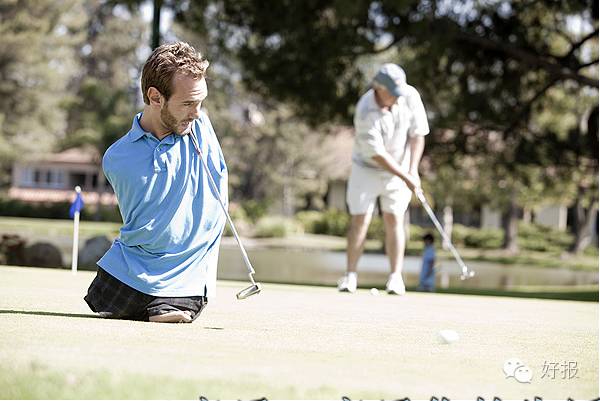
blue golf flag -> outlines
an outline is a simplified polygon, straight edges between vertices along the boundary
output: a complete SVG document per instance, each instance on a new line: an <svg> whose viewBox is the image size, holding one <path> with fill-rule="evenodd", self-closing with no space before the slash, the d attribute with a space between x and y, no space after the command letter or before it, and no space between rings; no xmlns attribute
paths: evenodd
<svg viewBox="0 0 600 401"><path fill-rule="evenodd" d="M78 192L75 199L71 205L69 214L70 218L74 218L75 212L80 212L83 208L84 207L84 203L80 193Z"/></svg>

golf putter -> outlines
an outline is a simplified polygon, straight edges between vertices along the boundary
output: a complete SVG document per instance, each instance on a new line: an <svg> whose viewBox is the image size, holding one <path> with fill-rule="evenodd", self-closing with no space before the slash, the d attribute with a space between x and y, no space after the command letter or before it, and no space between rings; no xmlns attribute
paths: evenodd
<svg viewBox="0 0 600 401"><path fill-rule="evenodd" d="M219 192L204 158L199 145L195 136L195 133L191 132L189 135L196 151L199 156L206 173L211 188L214 192L219 203L225 215L242 254L243 260L248 271L248 275L251 285L237 293L236 297L240 300L245 299L251 296L259 293L262 289L261 283L256 283L253 276L255 272L248 257L247 253L242 243L232 220L220 196L220 192Z"/></svg>
<svg viewBox="0 0 600 401"><path fill-rule="evenodd" d="M475 272L467 267L460 256L448 237L444 231L440 223L436 217L427 200L424 194L421 190L416 190L415 194L419 200L437 229L441 235L444 241L448 246L455 259L461 268L461 280L465 280L470 278L474 276Z"/></svg>

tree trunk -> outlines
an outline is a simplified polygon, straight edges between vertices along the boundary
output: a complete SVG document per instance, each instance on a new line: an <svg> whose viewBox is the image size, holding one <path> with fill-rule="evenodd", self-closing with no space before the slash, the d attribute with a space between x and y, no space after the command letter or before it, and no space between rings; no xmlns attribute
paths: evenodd
<svg viewBox="0 0 600 401"><path fill-rule="evenodd" d="M581 185L578 189L577 199L575 205L575 214L574 229L575 239L568 251L574 254L578 254L584 250L591 242L591 233L592 227L595 221L598 210L598 205L597 200L593 200L587 210L583 207L582 203L585 193L585 189Z"/></svg>
<svg viewBox="0 0 600 401"><path fill-rule="evenodd" d="M453 223L453 208L451 203L447 203L443 209L443 228L446 235L451 242L452 237ZM444 250L448 250L449 248L448 244L444 241L442 241L442 246Z"/></svg>
<svg viewBox="0 0 600 401"><path fill-rule="evenodd" d="M519 212L515 191L513 191L508 209L503 213L502 220L504 232L504 239L503 248L510 253L516 253L518 250L517 238L518 228L518 217L519 219L518 210Z"/></svg>
<svg viewBox="0 0 600 401"><path fill-rule="evenodd" d="M532 212L531 208L524 208L523 212L523 216L522 221L527 224L531 224L532 220Z"/></svg>

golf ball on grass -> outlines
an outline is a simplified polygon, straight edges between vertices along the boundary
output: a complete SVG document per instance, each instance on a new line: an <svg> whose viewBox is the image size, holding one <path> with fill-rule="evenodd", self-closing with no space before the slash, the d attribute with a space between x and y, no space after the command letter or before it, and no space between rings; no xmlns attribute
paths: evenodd
<svg viewBox="0 0 600 401"><path fill-rule="evenodd" d="M371 288L370 291L371 295L376 296L380 295L379 294L379 290L376 288Z"/></svg>
<svg viewBox="0 0 600 401"><path fill-rule="evenodd" d="M459 340L459 336L458 333L452 330L442 330L440 331L439 331L438 335L440 342L446 344L450 344L455 342Z"/></svg>

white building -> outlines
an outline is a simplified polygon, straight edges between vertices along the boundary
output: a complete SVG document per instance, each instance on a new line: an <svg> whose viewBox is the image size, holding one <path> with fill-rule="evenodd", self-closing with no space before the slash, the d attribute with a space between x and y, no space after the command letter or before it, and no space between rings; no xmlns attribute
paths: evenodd
<svg viewBox="0 0 600 401"><path fill-rule="evenodd" d="M59 153L47 155L41 159L15 162L12 171L12 183L9 193L9 198L30 202L68 202L72 201L75 186L79 185L82 189L82 195L85 203L89 205L99 204L104 205L117 205L116 198L110 186L106 181L101 168L101 158L98 151L90 146L80 148L72 148Z"/></svg>

